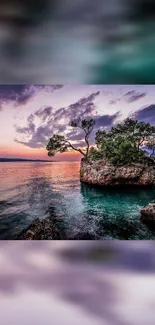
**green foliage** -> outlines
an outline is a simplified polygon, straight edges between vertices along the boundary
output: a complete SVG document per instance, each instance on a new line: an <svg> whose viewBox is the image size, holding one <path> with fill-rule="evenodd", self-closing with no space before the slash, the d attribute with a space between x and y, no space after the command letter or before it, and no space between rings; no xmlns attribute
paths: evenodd
<svg viewBox="0 0 155 325"><path fill-rule="evenodd" d="M102 152L98 150L93 147L92 146L89 150L89 158L91 158L93 160L102 159L104 156Z"/></svg>
<svg viewBox="0 0 155 325"><path fill-rule="evenodd" d="M141 146L145 144L146 147L148 147L150 137L155 137L155 127L150 125L149 123L140 122L127 118L123 123L119 123L116 127L112 127L112 129L107 133L104 131L97 131L95 141L99 152L103 154L103 156L111 162L111 163L116 165L129 164L133 162L140 162L147 156L147 152L141 149ZM154 147L155 149L155 144Z"/></svg>
<svg viewBox="0 0 155 325"><path fill-rule="evenodd" d="M112 152L109 155L109 160L115 165L120 165L129 164L135 162L140 162L145 156L145 152L141 150L138 150L137 147L132 144L133 143L127 140L129 139L121 139L116 138L113 143L113 147L111 148Z"/></svg>
<svg viewBox="0 0 155 325"><path fill-rule="evenodd" d="M148 139L148 144L147 145L148 149L152 151L150 157L154 159L155 159L155 137L154 136L150 136L149 141Z"/></svg>
<svg viewBox="0 0 155 325"><path fill-rule="evenodd" d="M95 124L95 121L92 119L88 120L84 119L84 120L79 119L75 119L70 122L70 126L77 128L80 128L84 130L86 134L87 133L91 133L92 130Z"/></svg>
<svg viewBox="0 0 155 325"><path fill-rule="evenodd" d="M146 141L148 141L148 138L153 134L155 134L155 127L150 125L150 123L141 122L137 122L139 121L128 118L121 123L119 123L116 127L112 127L112 128L109 134L112 137L119 135L128 139L129 141L133 141L134 145L139 149L140 146Z"/></svg>
<svg viewBox="0 0 155 325"><path fill-rule="evenodd" d="M65 142L65 137L60 135L54 134L53 137L51 137L46 147L46 148L48 152L48 156L50 157L54 156L56 152L63 152L67 151L67 146Z"/></svg>
<svg viewBox="0 0 155 325"><path fill-rule="evenodd" d="M82 129L84 132L84 137L86 145L86 149L85 151L81 150L83 149L77 148L69 141L70 140L64 137L66 136L57 135L59 134L54 134L50 139L46 147L46 148L48 152L48 156L52 157L53 156L57 153L59 152L62 153L67 151L70 149L77 151L80 153L87 159L89 154L89 146L90 148L89 141L89 137L94 127L95 123L96 122L92 119L87 120L85 119L83 120L79 119L75 119L70 122L70 126L76 128Z"/></svg>
<svg viewBox="0 0 155 325"><path fill-rule="evenodd" d="M115 165L121 165L145 161L147 161L149 157L146 151L142 150L142 146L146 147L153 152L151 152L150 159L155 158L155 127L150 125L149 123L139 122L132 119L128 118L114 127L113 126L109 132L98 130L95 138L96 147L90 147L89 141L89 137L95 125L95 121L92 119L87 120L75 119L71 121L70 126L81 129L84 134L84 138L86 145L86 149L83 150L74 146L68 139L61 135L55 134L51 137L48 143L46 148L50 157L54 156L58 152L62 153L71 149L80 152L86 160L89 159L95 160L100 159L105 159Z"/></svg>

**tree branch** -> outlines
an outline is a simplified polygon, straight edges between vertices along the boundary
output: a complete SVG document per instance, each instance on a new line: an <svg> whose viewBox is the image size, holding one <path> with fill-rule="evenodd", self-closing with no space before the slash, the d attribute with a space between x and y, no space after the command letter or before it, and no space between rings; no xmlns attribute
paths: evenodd
<svg viewBox="0 0 155 325"><path fill-rule="evenodd" d="M65 143L69 144L70 147L74 150L80 152L83 156L87 156L86 155L79 147L79 149L74 147L69 141L65 140Z"/></svg>

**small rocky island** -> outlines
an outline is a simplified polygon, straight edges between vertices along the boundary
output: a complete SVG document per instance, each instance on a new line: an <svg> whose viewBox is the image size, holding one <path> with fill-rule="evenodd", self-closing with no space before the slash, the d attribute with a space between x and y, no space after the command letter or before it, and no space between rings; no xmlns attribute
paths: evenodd
<svg viewBox="0 0 155 325"><path fill-rule="evenodd" d="M155 164L152 164L152 162L142 163L133 163L128 165L122 166L115 166L106 161L102 160L92 161L85 161L84 158L81 162L80 173L80 178L81 182L87 183L87 184L100 186L105 187L136 187L149 187L155 186ZM145 224L154 228L155 224L155 203L150 203L140 211L141 215L140 220Z"/></svg>
<svg viewBox="0 0 155 325"><path fill-rule="evenodd" d="M127 165L121 166L115 166L107 161L99 159L95 161L88 161L82 160L80 170L80 180L85 183L96 185L113 187L114 186L151 186L155 185L155 164L143 163L131 163Z"/></svg>
<svg viewBox="0 0 155 325"><path fill-rule="evenodd" d="M95 140L96 147L91 147L87 156L83 157L81 161L80 176L81 181L87 183L96 185L113 187L114 186L155 186L155 161L154 157L155 151L155 127L150 125L149 123L139 122L129 118L113 127L108 133L104 130L97 130Z"/></svg>

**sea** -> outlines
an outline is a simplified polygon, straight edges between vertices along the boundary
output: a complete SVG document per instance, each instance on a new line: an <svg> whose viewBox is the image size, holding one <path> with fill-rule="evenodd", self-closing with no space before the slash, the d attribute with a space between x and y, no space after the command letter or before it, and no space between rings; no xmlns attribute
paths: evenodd
<svg viewBox="0 0 155 325"><path fill-rule="evenodd" d="M155 239L155 229L149 228L140 221L140 210L149 203L155 201L155 188L148 189L144 188L109 189L100 188L81 183L79 177L80 162L0 162L0 239L17 239L21 232L25 229L37 218L42 219L51 216L56 224L59 224L59 230L62 231L62 239L93 240L99 239L136 240L145 240Z"/></svg>

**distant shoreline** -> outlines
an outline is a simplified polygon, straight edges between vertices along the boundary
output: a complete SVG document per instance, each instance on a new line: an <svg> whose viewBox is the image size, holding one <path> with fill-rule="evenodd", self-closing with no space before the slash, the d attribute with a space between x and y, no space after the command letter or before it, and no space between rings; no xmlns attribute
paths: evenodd
<svg viewBox="0 0 155 325"><path fill-rule="evenodd" d="M79 162L79 160L75 161L59 161L43 160L38 160L40 159L36 160L30 159L14 158L0 158L0 163L3 162L47 162L52 163L71 162Z"/></svg>
<svg viewBox="0 0 155 325"><path fill-rule="evenodd" d="M15 158L0 158L0 162L55 162L57 161L44 160L40 160L36 159L38 160L29 159Z"/></svg>

